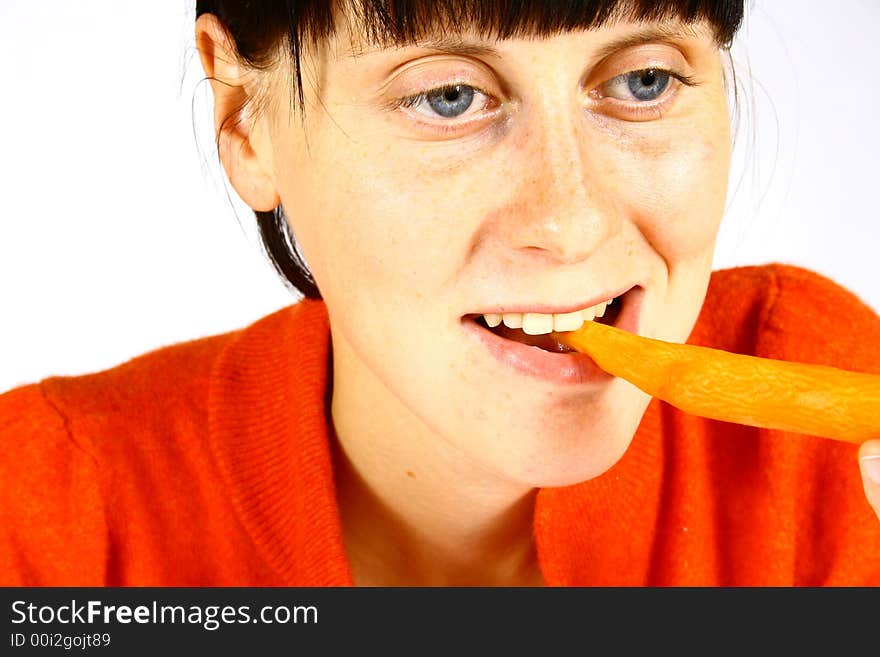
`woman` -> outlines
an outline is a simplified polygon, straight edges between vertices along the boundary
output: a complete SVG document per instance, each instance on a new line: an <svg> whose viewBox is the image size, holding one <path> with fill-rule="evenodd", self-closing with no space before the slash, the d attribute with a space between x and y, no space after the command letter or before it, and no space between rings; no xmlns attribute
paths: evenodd
<svg viewBox="0 0 880 657"><path fill-rule="evenodd" d="M877 373L880 319L853 295L814 273L781 265L709 271L727 189L730 148L727 47L742 17L742 2L567 2L565 10L543 2L312 2L197 2L196 40L205 74L211 81L219 156L235 191L256 211L264 239L280 271L309 298L237 332L164 349L95 376L50 379L0 397L6 490L0 568L14 584L287 585L880 584L880 492L869 476L880 460L880 440L855 446L690 417L601 372L588 358L560 353L549 332L600 320L644 336ZM285 219L303 258L288 249Z"/></svg>

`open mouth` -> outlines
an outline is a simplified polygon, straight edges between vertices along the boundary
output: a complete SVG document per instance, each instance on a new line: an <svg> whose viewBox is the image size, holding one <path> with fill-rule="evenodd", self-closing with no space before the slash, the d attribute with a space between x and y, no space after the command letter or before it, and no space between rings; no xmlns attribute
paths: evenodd
<svg viewBox="0 0 880 657"><path fill-rule="evenodd" d="M469 315L468 319L499 337L554 353L570 353L574 351L553 338L553 332L573 331L578 329L584 321L593 321L612 326L616 325L628 295L636 288L632 288L625 293L590 307L563 314L516 313Z"/></svg>

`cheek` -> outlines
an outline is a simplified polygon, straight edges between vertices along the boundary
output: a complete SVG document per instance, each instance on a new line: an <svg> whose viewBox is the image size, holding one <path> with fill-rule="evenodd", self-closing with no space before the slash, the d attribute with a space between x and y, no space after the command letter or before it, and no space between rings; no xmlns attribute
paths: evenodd
<svg viewBox="0 0 880 657"><path fill-rule="evenodd" d="M442 290L454 276L466 257L470 236L481 213L479 189L472 172L460 171L442 174L400 161L400 155L380 147L355 149L344 142L313 149L329 155L326 161L310 160L306 175L296 177L289 187L290 206L297 208L290 221L319 285L326 293L366 299L372 297L386 307L396 301L409 303Z"/></svg>
<svg viewBox="0 0 880 657"><path fill-rule="evenodd" d="M650 243L671 266L676 261L710 255L713 250L726 200L727 192L730 146L721 129L717 135L710 132L702 134L691 131L686 136L643 148L626 166L628 182L638 192L631 195L633 211L640 228Z"/></svg>

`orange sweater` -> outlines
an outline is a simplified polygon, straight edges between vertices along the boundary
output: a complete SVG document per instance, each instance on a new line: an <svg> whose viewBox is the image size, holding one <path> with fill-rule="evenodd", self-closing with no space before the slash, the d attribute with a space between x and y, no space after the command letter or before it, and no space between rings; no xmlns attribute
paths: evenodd
<svg viewBox="0 0 880 657"><path fill-rule="evenodd" d="M303 585L350 585L352 580L342 541L325 415L329 326L323 303L307 301L279 311L242 330L159 349L102 373L76 377L54 377L9 391L0 400L0 585ZM539 491L535 512L535 531L541 568L548 585L880 585L880 525L864 498L853 445L700 419L653 399L626 455L605 474L580 485ZM700 318L688 342L747 353L880 373L880 318L854 296L818 274L781 264L714 272Z"/></svg>

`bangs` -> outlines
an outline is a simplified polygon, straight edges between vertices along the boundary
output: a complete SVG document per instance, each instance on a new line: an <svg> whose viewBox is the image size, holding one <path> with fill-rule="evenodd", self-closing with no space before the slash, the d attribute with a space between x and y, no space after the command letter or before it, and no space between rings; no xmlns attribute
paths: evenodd
<svg viewBox="0 0 880 657"><path fill-rule="evenodd" d="M648 22L679 20L687 24L704 21L712 26L717 44L722 47L729 46L742 20L744 0L442 0L350 0L342 2L343 12L348 19L353 19L371 46L383 47L411 45L432 36L469 31L487 38L507 39L512 38L545 37L568 31L594 29L619 21Z"/></svg>

